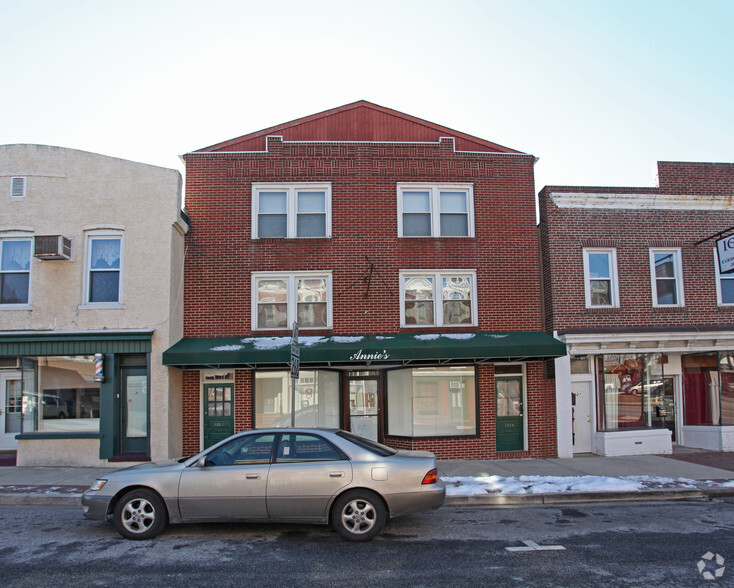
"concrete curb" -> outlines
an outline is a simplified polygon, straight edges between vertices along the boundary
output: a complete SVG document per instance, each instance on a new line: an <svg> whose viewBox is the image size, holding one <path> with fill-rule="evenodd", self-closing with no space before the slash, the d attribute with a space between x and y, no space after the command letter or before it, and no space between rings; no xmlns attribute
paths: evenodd
<svg viewBox="0 0 734 588"><path fill-rule="evenodd" d="M464 496L448 496L445 502L446 506L490 506L536 504L556 504L590 502L629 501L646 501L669 500L696 499L707 497L707 493L700 489L654 489L649 491L633 492L585 492L573 493L567 492L555 494L511 494L503 495L495 494Z"/></svg>
<svg viewBox="0 0 734 588"><path fill-rule="evenodd" d="M0 505L6 505L45 506L76 506L81 507L81 493L75 494L37 493L32 492L24 493L18 493L6 492L0 494Z"/></svg>

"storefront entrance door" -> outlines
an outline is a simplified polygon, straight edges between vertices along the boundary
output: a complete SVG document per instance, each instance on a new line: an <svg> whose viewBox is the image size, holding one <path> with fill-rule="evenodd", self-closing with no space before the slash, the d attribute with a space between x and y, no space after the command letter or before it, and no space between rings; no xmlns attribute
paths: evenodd
<svg viewBox="0 0 734 588"><path fill-rule="evenodd" d="M524 438L522 380L521 376L511 378L496 378L496 405L497 409L496 424L496 445L497 451L518 451L524 449Z"/></svg>
<svg viewBox="0 0 734 588"><path fill-rule="evenodd" d="M591 415L591 386L590 382L574 382L572 385L572 409L573 453L592 453L592 427L593 427Z"/></svg>
<svg viewBox="0 0 734 588"><path fill-rule="evenodd" d="M234 384L216 383L218 384L204 384L204 414L203 418L204 434L204 449L225 439L234 433L234 405L233 401L234 389Z"/></svg>
<svg viewBox="0 0 734 588"><path fill-rule="evenodd" d="M17 449L17 441L14 437L21 432L21 425L22 389L20 372L3 373L0 377L0 419L0 450L13 450Z"/></svg>
<svg viewBox="0 0 734 588"><path fill-rule="evenodd" d="M120 449L122 454L146 454L148 450L148 377L147 368L123 367L121 376L122 399Z"/></svg>
<svg viewBox="0 0 734 588"><path fill-rule="evenodd" d="M355 434L375 441L379 441L379 381L378 372L369 372L349 372L348 377L348 409L350 430Z"/></svg>

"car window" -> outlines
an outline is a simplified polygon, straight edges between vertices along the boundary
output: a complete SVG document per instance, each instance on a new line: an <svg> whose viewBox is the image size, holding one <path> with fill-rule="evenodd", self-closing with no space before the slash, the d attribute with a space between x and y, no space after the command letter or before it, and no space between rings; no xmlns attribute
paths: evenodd
<svg viewBox="0 0 734 588"><path fill-rule="evenodd" d="M275 438L275 434L262 434L258 435L248 435L237 438L219 447L208 454L206 458L206 464L215 466L220 465L239 465L265 463L269 463L271 459L273 445Z"/></svg>
<svg viewBox="0 0 734 588"><path fill-rule="evenodd" d="M398 452L390 447L353 434L349 432L340 430L336 434L360 447L377 455L384 457L394 455Z"/></svg>
<svg viewBox="0 0 734 588"><path fill-rule="evenodd" d="M279 462L329 461L342 459L341 454L330 444L322 438L316 435L288 433L282 434L275 459Z"/></svg>

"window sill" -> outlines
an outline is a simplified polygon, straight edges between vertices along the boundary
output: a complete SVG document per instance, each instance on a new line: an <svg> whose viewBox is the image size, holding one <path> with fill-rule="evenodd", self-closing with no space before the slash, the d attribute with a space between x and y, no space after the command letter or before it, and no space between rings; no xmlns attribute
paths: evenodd
<svg viewBox="0 0 734 588"><path fill-rule="evenodd" d="M14 311L12 310L21 311L26 311L33 310L32 305L26 304L16 304L12 305L0 305L0 311Z"/></svg>
<svg viewBox="0 0 734 588"><path fill-rule="evenodd" d="M78 310L124 310L126 305L119 303L98 303L96 304L83 304L77 307Z"/></svg>
<svg viewBox="0 0 734 588"><path fill-rule="evenodd" d="M28 440L33 439L37 440L80 439L97 439L101 438L101 434L98 432L30 432L16 435L15 439L22 440Z"/></svg>

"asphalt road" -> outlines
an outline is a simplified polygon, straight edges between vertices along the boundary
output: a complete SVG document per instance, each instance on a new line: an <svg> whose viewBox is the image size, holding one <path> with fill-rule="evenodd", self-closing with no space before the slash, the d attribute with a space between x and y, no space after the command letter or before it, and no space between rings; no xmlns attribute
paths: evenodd
<svg viewBox="0 0 734 588"><path fill-rule="evenodd" d="M259 525L233 524L172 526L156 539L139 542L124 540L108 524L82 519L81 508L0 506L1 585L5 587L72 586L208 586L392 586L734 586L734 499L663 502L586 504L509 507L448 507L391 521L380 536L368 544L346 543L327 527L296 525ZM707 581L699 570L699 561L712 578ZM506 547L521 547L523 551L509 551Z"/></svg>

